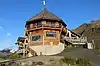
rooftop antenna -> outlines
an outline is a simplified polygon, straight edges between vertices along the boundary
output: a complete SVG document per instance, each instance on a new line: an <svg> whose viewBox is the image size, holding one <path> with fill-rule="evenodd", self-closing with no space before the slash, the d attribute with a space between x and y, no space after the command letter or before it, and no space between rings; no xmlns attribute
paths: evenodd
<svg viewBox="0 0 100 66"><path fill-rule="evenodd" d="M42 0L42 2L45 9L46 7L46 0Z"/></svg>

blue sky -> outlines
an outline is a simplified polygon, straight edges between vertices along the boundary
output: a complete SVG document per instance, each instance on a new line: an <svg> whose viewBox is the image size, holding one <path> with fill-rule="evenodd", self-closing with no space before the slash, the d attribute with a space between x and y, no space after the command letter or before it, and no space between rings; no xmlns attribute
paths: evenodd
<svg viewBox="0 0 100 66"><path fill-rule="evenodd" d="M42 10L43 10L43 6L41 2L41 0L0 0L0 49L7 48L14 48L17 46L14 44L19 36L24 36L24 29L26 21L33 16ZM70 29L73 29L84 23L88 23L93 20L99 20L100 18L100 0L47 0L47 6L46 6L48 10L54 13L58 16L63 19L68 26L66 26Z"/></svg>

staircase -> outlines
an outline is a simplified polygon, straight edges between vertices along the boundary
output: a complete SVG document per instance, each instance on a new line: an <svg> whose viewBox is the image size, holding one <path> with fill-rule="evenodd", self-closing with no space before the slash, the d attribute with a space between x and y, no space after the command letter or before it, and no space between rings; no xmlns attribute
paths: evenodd
<svg viewBox="0 0 100 66"><path fill-rule="evenodd" d="M33 50L31 48L27 47L28 51L33 55L31 56L37 56L37 53Z"/></svg>
<svg viewBox="0 0 100 66"><path fill-rule="evenodd" d="M69 37L65 36L63 39L68 42L72 44L78 44L83 45L87 43L87 37L79 37L81 38L73 37Z"/></svg>

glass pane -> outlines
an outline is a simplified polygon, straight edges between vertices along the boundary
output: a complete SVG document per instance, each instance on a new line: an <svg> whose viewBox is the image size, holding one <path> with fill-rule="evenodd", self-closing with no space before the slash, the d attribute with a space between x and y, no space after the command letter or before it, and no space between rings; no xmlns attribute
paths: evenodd
<svg viewBox="0 0 100 66"><path fill-rule="evenodd" d="M35 23L34 22L33 27L37 27L37 23Z"/></svg>
<svg viewBox="0 0 100 66"><path fill-rule="evenodd" d="M46 35L48 37L56 37L56 32L47 32Z"/></svg>
<svg viewBox="0 0 100 66"><path fill-rule="evenodd" d="M55 24L56 27L59 27L59 23L57 21Z"/></svg>
<svg viewBox="0 0 100 66"><path fill-rule="evenodd" d="M30 28L33 28L33 24L30 24Z"/></svg>
<svg viewBox="0 0 100 66"><path fill-rule="evenodd" d="M42 24L45 25L46 25L46 21L42 21Z"/></svg>
<svg viewBox="0 0 100 66"><path fill-rule="evenodd" d="M55 27L55 22L51 22L52 27Z"/></svg>
<svg viewBox="0 0 100 66"><path fill-rule="evenodd" d="M34 41L40 40L40 36L33 36L32 39Z"/></svg>
<svg viewBox="0 0 100 66"><path fill-rule="evenodd" d="M41 26L41 22L39 22L38 21L37 26Z"/></svg>
<svg viewBox="0 0 100 66"><path fill-rule="evenodd" d="M47 22L47 26L51 26L51 22Z"/></svg>

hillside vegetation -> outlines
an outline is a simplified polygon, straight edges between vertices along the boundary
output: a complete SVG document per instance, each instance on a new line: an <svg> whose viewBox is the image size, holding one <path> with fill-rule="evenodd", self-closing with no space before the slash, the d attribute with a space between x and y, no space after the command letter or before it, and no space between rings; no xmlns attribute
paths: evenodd
<svg viewBox="0 0 100 66"><path fill-rule="evenodd" d="M91 22L87 24L88 23L85 23L81 25L72 31L74 31L76 33L81 35L82 36L86 36L88 38L88 42L93 42L95 44L95 48L98 49L100 49L100 20L95 20L97 21L91 21Z"/></svg>

